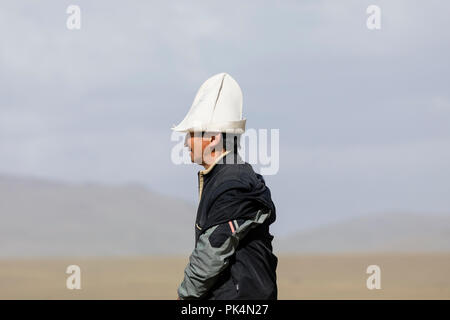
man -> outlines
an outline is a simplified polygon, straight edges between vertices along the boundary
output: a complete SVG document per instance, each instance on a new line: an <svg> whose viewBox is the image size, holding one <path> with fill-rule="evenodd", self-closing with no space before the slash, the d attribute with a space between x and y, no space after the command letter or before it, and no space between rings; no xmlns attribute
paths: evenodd
<svg viewBox="0 0 450 320"><path fill-rule="evenodd" d="M262 176L255 173L250 165L242 161L238 154L240 136L245 130L245 119L242 119L242 92L236 81L227 74L223 73L211 77L201 86L185 119L173 129L177 131L187 132L185 145L189 148L192 161L206 168L198 173L199 193L199 203L195 226L195 246L185 270L184 279L178 289L178 299L277 299L276 273L277 258L272 252L272 236L269 232L269 225L275 221L276 215L270 192Z"/></svg>

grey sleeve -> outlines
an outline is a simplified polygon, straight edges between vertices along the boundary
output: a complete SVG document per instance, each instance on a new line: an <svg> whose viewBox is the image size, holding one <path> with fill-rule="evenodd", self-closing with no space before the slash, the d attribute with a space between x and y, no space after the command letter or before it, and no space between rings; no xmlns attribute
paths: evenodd
<svg viewBox="0 0 450 320"><path fill-rule="evenodd" d="M233 220L226 223L214 226L208 229L200 235L195 248L189 258L189 262L184 271L184 279L178 289L178 294L180 299L200 299L210 290L217 280L221 272L226 269L229 263L229 259L235 252L240 240L253 228L263 223L270 215L270 211L266 212L259 210L253 219L245 220L241 221Z"/></svg>

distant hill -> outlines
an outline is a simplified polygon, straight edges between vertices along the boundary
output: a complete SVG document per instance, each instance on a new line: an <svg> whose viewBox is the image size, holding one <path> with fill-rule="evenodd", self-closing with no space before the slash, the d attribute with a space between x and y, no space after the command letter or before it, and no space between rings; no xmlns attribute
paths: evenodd
<svg viewBox="0 0 450 320"><path fill-rule="evenodd" d="M275 244L277 251L288 253L316 253L395 252L450 252L450 216L398 213L394 214L373 215L357 218L299 233L279 239Z"/></svg>
<svg viewBox="0 0 450 320"><path fill-rule="evenodd" d="M122 256L188 254L194 248L194 225L196 210L194 205L178 199L160 195L140 186L110 186L95 184L67 184L37 179L0 176L0 257L65 256ZM279 253L303 253L406 252L450 252L450 216L406 214L394 214L374 215L357 218L299 233L283 238L275 237L274 248Z"/></svg>
<svg viewBox="0 0 450 320"><path fill-rule="evenodd" d="M33 256L147 255L188 253L192 250L194 239L195 208L192 204L176 199L156 194L141 186L125 186L115 187L91 184L71 185L35 179L0 176L0 257Z"/></svg>

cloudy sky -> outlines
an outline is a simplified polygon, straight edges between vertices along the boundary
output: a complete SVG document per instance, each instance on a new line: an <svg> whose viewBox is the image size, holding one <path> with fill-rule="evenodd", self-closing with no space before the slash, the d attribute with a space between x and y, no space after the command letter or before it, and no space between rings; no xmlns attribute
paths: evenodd
<svg viewBox="0 0 450 320"><path fill-rule="evenodd" d="M441 1L282 1L146 1L76 0L66 1L2 1L0 10L0 174L33 176L73 182L95 182L111 184L141 183L158 192L183 198L195 203L197 199L196 165L174 165L171 161L171 126L182 120L202 82L216 73L227 72L239 82L244 94L244 111L248 128L280 129L280 166L278 174L266 177L278 210L278 222L273 228L278 234L360 215L391 212L450 213L450 36L449 3ZM81 7L81 30L68 30L66 9L71 3ZM381 30L368 30L366 7L376 3L381 9Z"/></svg>

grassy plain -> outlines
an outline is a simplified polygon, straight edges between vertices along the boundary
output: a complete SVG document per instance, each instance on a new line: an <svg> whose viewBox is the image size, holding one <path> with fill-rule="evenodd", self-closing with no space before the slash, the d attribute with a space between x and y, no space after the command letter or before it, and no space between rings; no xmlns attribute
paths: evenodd
<svg viewBox="0 0 450 320"><path fill-rule="evenodd" d="M450 254L372 254L368 255L348 254L339 255L279 255L278 277L279 299L450 299ZM177 286L181 282L184 268L187 262L187 257L129 257L123 258L22 259L0 260L0 299L176 299ZM74 264L81 267L81 290L67 290L65 281L69 275L65 273L67 266ZM381 290L368 290L366 286L367 275L366 268L370 265L378 265L381 269Z"/></svg>

